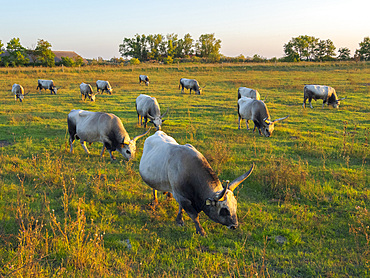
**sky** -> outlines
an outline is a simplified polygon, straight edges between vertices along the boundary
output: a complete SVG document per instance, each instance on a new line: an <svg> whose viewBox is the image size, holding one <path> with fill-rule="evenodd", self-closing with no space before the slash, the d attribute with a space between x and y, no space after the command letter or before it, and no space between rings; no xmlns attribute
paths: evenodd
<svg viewBox="0 0 370 278"><path fill-rule="evenodd" d="M101 57L105 59L120 58L119 47L124 38L132 38L136 34L176 34L182 39L188 32L195 41L203 34L214 33L216 38L221 40L221 54L232 58L241 54L247 57L251 57L256 54L268 58L284 56L283 45L295 37L302 35L313 36L322 40L331 39L337 49L348 46L352 56L364 38L370 36L370 0L308 0L304 1L298 0L221 0L185 0L137 0L133 1L119 0L65 0L61 1L49 0L20 0L16 1L0 0L1 13L0 20L0 39L5 46L13 38L19 38L22 45L27 48L34 48L39 38L50 42L53 50L75 51L84 58L91 59Z"/></svg>

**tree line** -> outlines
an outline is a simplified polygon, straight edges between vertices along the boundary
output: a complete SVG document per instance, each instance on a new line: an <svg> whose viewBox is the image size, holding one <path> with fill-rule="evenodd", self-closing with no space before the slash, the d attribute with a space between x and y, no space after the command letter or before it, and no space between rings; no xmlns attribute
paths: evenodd
<svg viewBox="0 0 370 278"><path fill-rule="evenodd" d="M123 43L119 45L119 51L122 57L137 59L142 62L151 60L160 61L167 63L172 63L174 58L188 58L194 55L201 58L206 58L214 62L220 61L221 56L220 52L221 44L221 40L215 38L215 34L201 34L197 41L194 41L190 34L185 34L183 38L179 38L177 34L172 33L165 36L161 34L147 35L143 34L141 35L137 34L132 38L124 38Z"/></svg>
<svg viewBox="0 0 370 278"><path fill-rule="evenodd" d="M149 61L160 62L170 64L175 61L180 62L252 62L279 61L288 62L311 61L332 61L336 60L345 61L345 60L366 61L370 61L370 37L366 37L359 43L359 47L351 58L349 47L343 47L338 49L337 57L335 53L336 48L330 39L322 40L313 36L303 35L297 37L293 37L290 41L283 45L285 57L279 58L273 58L269 60L257 54L250 58L247 58L242 55L235 57L226 57L220 53L221 45L221 40L216 38L214 34L203 34L195 41L190 34L185 34L183 38L179 38L177 34L172 33L165 36L161 34L147 35L143 34L141 35L137 34L132 38L124 38L122 44L119 45L119 52L123 58L113 58L109 61L97 60L90 61L93 64L110 63L114 64L127 63L136 64ZM50 67L55 66L55 55L51 49L52 45L47 41L39 38L34 49L28 49L22 46L19 38L14 38L9 41L5 47L0 39L0 66L25 66L25 65ZM83 60L81 57L73 59L69 57L61 57L61 64L69 67L83 65Z"/></svg>
<svg viewBox="0 0 370 278"><path fill-rule="evenodd" d="M0 55L6 52L6 55L0 56L0 65L3 66L14 66L12 67L29 65L36 66L41 66L50 67L55 66L55 55L51 49L52 45L48 41L41 39L38 40L35 49L28 49L22 46L19 38L12 38L7 44L6 48L0 39ZM83 60L80 56L73 59L69 57L61 57L61 64L67 66L77 66L83 64Z"/></svg>
<svg viewBox="0 0 370 278"><path fill-rule="evenodd" d="M348 60L352 59L350 55L350 49L346 47L338 48L338 57L335 57L335 52L336 48L333 42L329 39L325 40L321 40L312 36L303 35L291 39L288 43L284 44L284 49L285 57L282 58L282 60L290 62L305 61L325 61L344 60ZM365 37L363 41L359 43L360 48L356 50L353 59L356 60L370 60L370 37Z"/></svg>

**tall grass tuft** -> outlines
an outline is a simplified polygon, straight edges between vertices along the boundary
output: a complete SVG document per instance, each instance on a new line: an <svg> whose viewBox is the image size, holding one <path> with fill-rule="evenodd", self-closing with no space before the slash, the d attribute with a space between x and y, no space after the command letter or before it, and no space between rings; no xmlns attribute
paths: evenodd
<svg viewBox="0 0 370 278"><path fill-rule="evenodd" d="M286 201L288 201L292 198L298 198L301 191L301 188L305 186L307 182L308 171L307 167L300 161L297 163L290 159L283 157L275 158L277 157L272 156L269 161L265 166L261 167L262 177L262 183L264 190L270 197Z"/></svg>

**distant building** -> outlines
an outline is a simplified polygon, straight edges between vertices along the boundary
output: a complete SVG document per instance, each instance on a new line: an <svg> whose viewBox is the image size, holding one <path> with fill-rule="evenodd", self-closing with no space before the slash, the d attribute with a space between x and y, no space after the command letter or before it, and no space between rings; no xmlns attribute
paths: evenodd
<svg viewBox="0 0 370 278"><path fill-rule="evenodd" d="M88 61L84 58L83 58L75 52L73 51L52 51L55 55L55 63L58 63L62 61L61 57L68 57L73 59L77 57L81 57L82 58L84 63L87 64L88 64Z"/></svg>

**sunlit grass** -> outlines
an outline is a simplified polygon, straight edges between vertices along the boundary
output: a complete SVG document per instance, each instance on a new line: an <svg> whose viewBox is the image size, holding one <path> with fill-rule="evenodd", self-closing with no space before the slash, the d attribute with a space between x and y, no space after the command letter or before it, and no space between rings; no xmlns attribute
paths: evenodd
<svg viewBox="0 0 370 278"><path fill-rule="evenodd" d="M365 277L369 275L369 150L369 63L317 63L276 64L171 65L145 65L121 67L43 68L0 68L0 142L6 142L0 151L0 275L19 277L43 276L138 277L214 277L316 277L320 276ZM119 116L131 138L145 130L136 123L135 99L141 92L156 97L163 112L170 108L162 129L181 144L190 143L203 153L222 180L232 179L240 175L254 163L256 167L250 178L235 190L240 228L234 231L213 222L201 213L200 220L208 235L204 238L197 235L191 219L185 214L185 227L176 226L177 203L164 195L159 197L159 207L151 207L152 191L141 179L138 170L144 139L138 141L138 156L133 162L127 162L117 153L117 161L112 162L107 154L100 159L101 143L94 143L89 148L91 154L87 156L77 140L74 145L74 153L70 155L66 119L71 108L114 113ZM257 89L268 106L272 119L290 115L288 119L277 124L272 138L265 138L244 127L238 131L237 114L237 90L240 85ZM324 84L335 87L339 97L348 97L337 110L321 106L322 101L313 102L314 109L302 108L304 83ZM95 91L97 79L109 80L114 90L112 95L97 95L95 103L81 101L78 85L82 82L90 83ZM180 77L196 78L205 89L202 95L181 94L178 85ZM56 85L62 87L56 96L36 91L37 78L53 79ZM15 101L10 89L13 83L20 83L29 94L22 104ZM151 81L149 86L139 85L138 74L147 74Z"/></svg>

